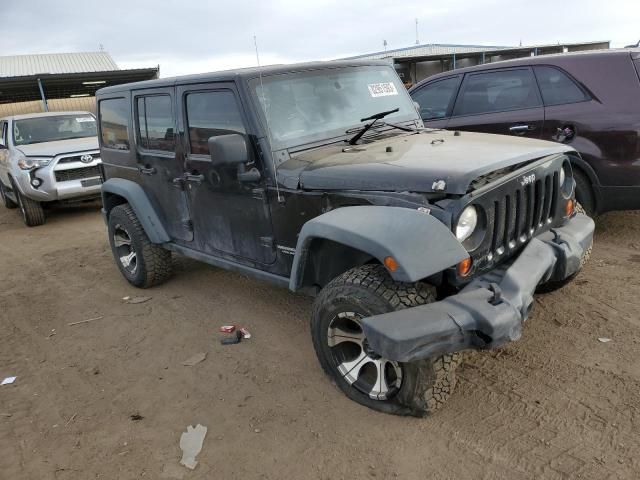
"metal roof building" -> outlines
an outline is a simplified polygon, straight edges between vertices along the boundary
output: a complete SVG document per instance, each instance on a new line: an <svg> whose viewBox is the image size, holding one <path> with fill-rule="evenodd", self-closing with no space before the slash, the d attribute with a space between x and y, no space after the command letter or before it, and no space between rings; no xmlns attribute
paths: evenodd
<svg viewBox="0 0 640 480"><path fill-rule="evenodd" d="M350 57L347 59L386 59L394 63L396 69L406 84L416 83L429 76L448 70L521 57L588 50L609 49L610 41L593 41L580 43L548 44L512 47L504 46L492 46L445 44L426 44L397 49L382 51Z"/></svg>
<svg viewBox="0 0 640 480"><path fill-rule="evenodd" d="M93 52L40 54L28 55L0 56L0 116L9 114L28 113L40 111L78 109L95 110L95 90L105 86L158 78L160 68L120 69L107 51Z"/></svg>

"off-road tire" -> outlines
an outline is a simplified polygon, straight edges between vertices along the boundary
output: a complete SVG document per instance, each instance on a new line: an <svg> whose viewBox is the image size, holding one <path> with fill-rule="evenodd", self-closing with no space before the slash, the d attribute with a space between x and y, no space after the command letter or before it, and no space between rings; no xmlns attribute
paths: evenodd
<svg viewBox="0 0 640 480"><path fill-rule="evenodd" d="M45 214L43 209L41 203L26 197L20 193L20 191L14 186L15 195L18 201L18 205L21 211L24 222L26 226L31 227L39 226L45 224Z"/></svg>
<svg viewBox="0 0 640 480"><path fill-rule="evenodd" d="M462 360L462 355L458 353L407 363L398 363L402 371L402 382L396 395L384 400L374 400L350 384L340 373L328 342L328 329L339 313L356 312L364 317L379 314L430 303L436 300L435 287L422 283L403 283L394 281L382 265L366 265L351 269L333 280L322 289L314 301L311 323L311 331L314 347L320 363L324 370L350 399L375 410L398 415L424 416L432 413L443 405L453 391L456 384L455 370Z"/></svg>
<svg viewBox="0 0 640 480"><path fill-rule="evenodd" d="M12 200L6 195L6 191L4 186L0 180L0 196L2 199L4 206L8 209L16 209L18 206L18 204Z"/></svg>
<svg viewBox="0 0 640 480"><path fill-rule="evenodd" d="M580 261L580 270L562 281L551 281L538 286L535 293L550 293L558 290L574 280L578 275L582 269L588 262L591 256L593 245L593 241L583 252ZM576 202L575 213L587 214L581 203Z"/></svg>
<svg viewBox="0 0 640 480"><path fill-rule="evenodd" d="M148 288L162 283L168 279L171 274L172 268L171 252L151 242L130 205L124 204L112 208L108 218L108 230L110 245L116 264L123 275L132 285L141 288ZM114 242L114 232L117 226L122 229L128 234L131 241L131 246L136 255L136 268L134 272L127 270L121 260Z"/></svg>
<svg viewBox="0 0 640 480"><path fill-rule="evenodd" d="M593 187L588 177L580 171L574 169L573 176L576 183L576 200L582 207L582 212L592 217L596 214L595 209L596 208Z"/></svg>

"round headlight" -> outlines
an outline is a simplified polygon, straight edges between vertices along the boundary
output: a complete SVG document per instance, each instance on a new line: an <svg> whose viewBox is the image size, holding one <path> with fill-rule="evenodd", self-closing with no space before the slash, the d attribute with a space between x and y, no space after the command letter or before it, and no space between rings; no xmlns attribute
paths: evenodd
<svg viewBox="0 0 640 480"><path fill-rule="evenodd" d="M471 236L475 230L478 222L478 218L477 211L475 207L471 205L465 208L461 214L458 220L455 230L455 234L458 241L462 242Z"/></svg>
<svg viewBox="0 0 640 480"><path fill-rule="evenodd" d="M560 186L563 186L565 182L566 178L565 166L564 168L564 165L561 169L559 176L559 180Z"/></svg>

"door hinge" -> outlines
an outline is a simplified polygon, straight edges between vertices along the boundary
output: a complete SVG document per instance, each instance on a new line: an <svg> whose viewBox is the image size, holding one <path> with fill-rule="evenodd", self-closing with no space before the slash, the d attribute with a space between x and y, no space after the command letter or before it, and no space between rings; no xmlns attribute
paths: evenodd
<svg viewBox="0 0 640 480"><path fill-rule="evenodd" d="M266 236L264 237L260 237L260 245L266 248L274 249L275 244L274 242L274 238L270 236Z"/></svg>
<svg viewBox="0 0 640 480"><path fill-rule="evenodd" d="M266 203L267 198L265 189L261 188L255 188L257 189L252 189L252 195L254 199L259 200Z"/></svg>

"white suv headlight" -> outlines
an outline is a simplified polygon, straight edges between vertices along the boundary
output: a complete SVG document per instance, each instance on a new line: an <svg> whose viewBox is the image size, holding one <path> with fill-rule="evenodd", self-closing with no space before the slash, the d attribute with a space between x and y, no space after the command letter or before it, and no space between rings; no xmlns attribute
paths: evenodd
<svg viewBox="0 0 640 480"><path fill-rule="evenodd" d="M32 170L36 168L40 168L49 165L52 159L44 157L23 157L18 160L18 165L20 169L25 170Z"/></svg>
<svg viewBox="0 0 640 480"><path fill-rule="evenodd" d="M464 209L459 218L457 224L455 228L455 234L458 241L462 242L471 236L475 230L478 222L478 217L476 209L472 204Z"/></svg>

